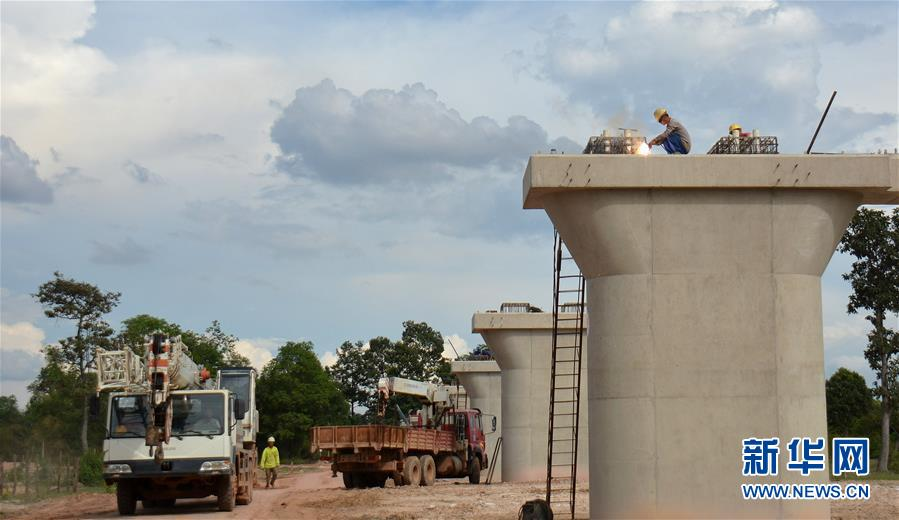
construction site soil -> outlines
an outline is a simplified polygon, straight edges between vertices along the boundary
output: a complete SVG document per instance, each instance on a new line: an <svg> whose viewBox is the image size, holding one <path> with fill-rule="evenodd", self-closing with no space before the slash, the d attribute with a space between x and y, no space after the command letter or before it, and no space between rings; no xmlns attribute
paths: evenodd
<svg viewBox="0 0 899 520"><path fill-rule="evenodd" d="M393 488L390 480L385 489L343 490L342 479L333 477L325 464L291 467L292 472L280 479L274 489L256 488L251 505L237 507L233 512L218 512L213 498L180 501L172 508L148 509L138 507L137 516L171 519L316 519L328 520L369 519L407 520L416 519L481 519L492 520L517 518L519 508L526 501L543 495L542 483L506 483L471 486L465 479L441 480L434 486ZM0 517L13 519L36 518L46 519L113 518L117 516L114 493L83 493L46 500L25 506L6 503L0 504ZM866 501L836 501L832 503L832 519L899 519L899 481L872 481L871 499ZM586 485L578 491L577 518L587 518L588 491Z"/></svg>

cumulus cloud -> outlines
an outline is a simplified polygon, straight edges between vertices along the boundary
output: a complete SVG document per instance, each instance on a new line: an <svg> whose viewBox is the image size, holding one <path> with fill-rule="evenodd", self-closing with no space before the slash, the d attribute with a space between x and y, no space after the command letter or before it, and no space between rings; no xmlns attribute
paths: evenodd
<svg viewBox="0 0 899 520"><path fill-rule="evenodd" d="M237 342L235 346L238 353L248 358L252 366L260 371L273 357L273 353L285 342L279 338L257 338L255 339L242 339Z"/></svg>
<svg viewBox="0 0 899 520"><path fill-rule="evenodd" d="M33 380L40 370L44 363L44 358L41 352L46 338L44 331L30 322L24 321L10 323L6 322L0 323L0 388L0 395L15 394L21 404L27 401L29 393L26 387L28 383ZM4 289L3 315L5 320L9 318L7 293Z"/></svg>
<svg viewBox="0 0 899 520"><path fill-rule="evenodd" d="M521 116L510 117L505 125L483 116L467 120L440 99L437 93L421 84L408 85L399 90L368 90L359 97L326 79L317 85L298 89L292 102L283 108L270 133L282 153L274 159L278 168L296 178L313 178L300 186L304 197L330 201L321 213L368 222L394 221L411 222L424 221L443 234L451 236L487 236L500 239L533 234L544 228L545 216L520 211L520 176L529 155L537 151L579 152L584 146L565 137L549 140L546 131L536 122ZM264 195L290 205L297 204L297 190L276 188Z"/></svg>
<svg viewBox="0 0 899 520"><path fill-rule="evenodd" d="M37 174L38 161L33 159L17 145L12 138L2 135L0 139L0 200L15 203L28 203L47 204L53 200L53 191L49 184L40 178Z"/></svg>
<svg viewBox="0 0 899 520"><path fill-rule="evenodd" d="M457 334L451 334L444 337L444 349L442 355L445 359L456 359L457 355L462 356L470 352L470 349L466 340Z"/></svg>
<svg viewBox="0 0 899 520"><path fill-rule="evenodd" d="M44 345L45 335L44 331L29 322L19 322L15 323L0 323L0 348L5 351L10 351L15 350L33 354L39 354Z"/></svg>
<svg viewBox="0 0 899 520"><path fill-rule="evenodd" d="M150 249L139 244L129 237L118 243L113 244L96 241L92 241L93 250L90 257L91 261L98 264L108 265L131 266L147 262L150 257Z"/></svg>
<svg viewBox="0 0 899 520"><path fill-rule="evenodd" d="M60 103L72 96L79 96L92 92L100 75L113 69L113 65L97 50L75 42L86 34L93 24L96 7L93 2L73 2L57 3L35 2L4 2L2 8L2 25L3 67L2 84L4 106L31 107Z"/></svg>
<svg viewBox="0 0 899 520"><path fill-rule="evenodd" d="M319 357L321 363L323 367L330 367L337 363L338 358L336 354L330 351L327 351Z"/></svg>
<svg viewBox="0 0 899 520"><path fill-rule="evenodd" d="M665 106L691 129L698 152L703 152L734 120L780 138L789 150L795 151L808 141L822 109L815 105L819 91L817 80L821 67L820 47L829 40L829 31L810 6L772 2L649 2L634 4L625 14L613 17L598 31L591 15L575 20L566 15L557 19L549 29L536 58L539 64L535 74L562 87L571 101L588 104L597 116L608 118L624 110L629 124L653 134L657 130L648 115L658 106ZM839 117L829 117L827 138L822 133L821 148L843 144L860 128L880 127L883 131L895 132L896 113L870 113L843 108ZM895 48L891 55L882 58L896 60ZM594 5L584 9L602 9Z"/></svg>
<svg viewBox="0 0 899 520"><path fill-rule="evenodd" d="M161 184L163 181L162 177L143 166L133 161L129 160L123 166L124 171L133 179L139 183L144 184Z"/></svg>
<svg viewBox="0 0 899 520"><path fill-rule="evenodd" d="M356 183L366 184L394 181L429 182L446 178L449 168L476 168L490 165L519 166L533 151L549 149L546 131L538 124L523 116L511 116L504 125L488 117L480 116L467 121L458 112L440 100L437 93L420 83L408 85L399 90L382 89L370 90L358 96L326 79L317 85L298 89L293 100L285 107L271 129L271 139L282 151L276 162L280 169L294 176L315 178L333 184Z"/></svg>

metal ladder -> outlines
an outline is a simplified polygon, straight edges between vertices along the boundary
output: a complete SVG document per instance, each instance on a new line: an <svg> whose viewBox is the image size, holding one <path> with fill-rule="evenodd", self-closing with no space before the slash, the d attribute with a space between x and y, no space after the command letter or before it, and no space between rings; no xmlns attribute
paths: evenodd
<svg viewBox="0 0 899 520"><path fill-rule="evenodd" d="M579 415L581 388L581 366L584 324L585 280L557 231L554 237L554 279L552 357L551 368L547 455L546 500L558 517L568 516L573 519L575 514Z"/></svg>

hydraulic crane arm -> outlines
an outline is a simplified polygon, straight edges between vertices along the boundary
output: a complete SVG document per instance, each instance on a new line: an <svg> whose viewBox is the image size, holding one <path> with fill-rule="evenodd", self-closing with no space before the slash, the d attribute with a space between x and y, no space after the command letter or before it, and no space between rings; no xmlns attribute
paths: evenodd
<svg viewBox="0 0 899 520"><path fill-rule="evenodd" d="M189 356L187 348L181 341L180 337L170 338L161 333L156 333L149 337L146 346L146 356L143 361L128 348L118 351L106 351L98 348L97 358L98 376L97 392L105 390L123 390L136 393L146 393L150 399L151 409L146 436L146 445L155 447L155 458L161 462L163 455L162 444L169 441L171 430L171 391L194 388L198 390L209 377L209 373L197 365Z"/></svg>
<svg viewBox="0 0 899 520"><path fill-rule="evenodd" d="M442 384L419 381L397 377L380 378L378 385L378 416L384 417L388 401L392 395L403 395L417 398L423 406L432 408L433 416L438 417L451 408L455 407L455 402L448 386Z"/></svg>

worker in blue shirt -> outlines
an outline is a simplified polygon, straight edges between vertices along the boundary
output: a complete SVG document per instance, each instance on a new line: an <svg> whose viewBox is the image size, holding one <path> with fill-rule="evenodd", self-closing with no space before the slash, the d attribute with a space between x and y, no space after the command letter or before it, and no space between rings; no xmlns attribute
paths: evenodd
<svg viewBox="0 0 899 520"><path fill-rule="evenodd" d="M655 119L661 124L666 126L666 130L654 138L648 143L649 147L660 145L665 149L668 154L688 154L691 148L691 138L685 127L678 121L670 117L666 108L657 108L653 114Z"/></svg>

